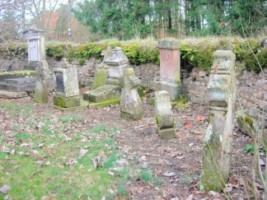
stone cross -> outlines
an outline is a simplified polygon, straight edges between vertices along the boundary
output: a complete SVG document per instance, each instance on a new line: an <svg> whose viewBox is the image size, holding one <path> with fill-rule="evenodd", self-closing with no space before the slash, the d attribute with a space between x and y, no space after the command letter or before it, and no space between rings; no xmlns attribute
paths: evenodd
<svg viewBox="0 0 267 200"><path fill-rule="evenodd" d="M59 107L67 108L72 107L79 106L80 104L79 86L78 83L78 75L76 66L68 64L65 58L64 60L64 64L62 68L58 68L54 69L54 71L56 79L55 94L53 98L54 104L55 105Z"/></svg>
<svg viewBox="0 0 267 200"><path fill-rule="evenodd" d="M133 68L130 68L124 71L123 83L123 86L120 99L120 107L121 117L127 119L129 119L138 120L142 118L142 102L137 91L137 85L138 87L141 83L141 82L137 76L136 76Z"/></svg>
<svg viewBox="0 0 267 200"><path fill-rule="evenodd" d="M235 74L235 55L229 50L217 50L214 54L214 59L208 85L209 109L209 124L204 137L204 145L202 159L202 171L200 183L200 188L204 190L211 190L218 191L223 190L229 176L231 161L233 133L233 119L234 105L236 93Z"/></svg>
<svg viewBox="0 0 267 200"><path fill-rule="evenodd" d="M156 119L157 129L159 134L161 138L166 139L171 139L176 138L175 132L175 128L174 123L173 113L171 109L171 104L169 92L163 90L161 91L157 91L155 94L155 109Z"/></svg>
<svg viewBox="0 0 267 200"><path fill-rule="evenodd" d="M171 100L175 100L178 99L181 92L180 68L180 41L173 38L167 38L160 40L158 44L158 48L160 49L160 88L161 90L165 90L169 92Z"/></svg>

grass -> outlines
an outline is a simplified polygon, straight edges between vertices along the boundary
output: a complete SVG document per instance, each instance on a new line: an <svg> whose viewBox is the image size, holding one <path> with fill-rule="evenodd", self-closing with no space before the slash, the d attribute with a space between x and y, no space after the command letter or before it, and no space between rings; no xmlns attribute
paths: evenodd
<svg viewBox="0 0 267 200"><path fill-rule="evenodd" d="M48 115L39 116L38 121L29 118L24 124L23 131L19 131L22 129L21 125L14 124L12 128L15 133L10 143L5 132L0 132L0 187L6 184L11 188L6 195L14 199L39 199L46 197L56 199L90 199L115 198L115 196L127 196L128 194L124 184L125 180L130 177L123 174L127 171L125 166L122 167L122 171L118 175L110 173L113 169L116 162L123 155L116 146L113 136L119 130L115 128L108 129L105 125L100 124L89 130L82 129L74 134L70 126L68 134L64 130L68 124L75 123L81 117L77 115L71 114L55 119ZM10 103L1 103L0 108L14 119L22 113L26 117L31 110L29 106L21 106ZM103 164L95 168L93 161L99 154L104 158L102 160ZM5 199L5 194L0 193L0 200ZM32 124L37 124L38 129ZM116 192L110 193L111 189ZM81 155L83 149L85 153Z"/></svg>

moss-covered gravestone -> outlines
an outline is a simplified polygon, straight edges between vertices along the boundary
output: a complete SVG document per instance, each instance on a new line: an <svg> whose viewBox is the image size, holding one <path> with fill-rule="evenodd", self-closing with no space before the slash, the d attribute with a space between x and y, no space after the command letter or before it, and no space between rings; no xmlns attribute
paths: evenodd
<svg viewBox="0 0 267 200"><path fill-rule="evenodd" d="M172 139L176 138L175 132L175 128L174 123L173 113L171 109L171 104L169 92L163 90L161 91L157 91L155 94L155 111L156 117L155 115L156 120L157 128L159 134L162 139Z"/></svg>
<svg viewBox="0 0 267 200"><path fill-rule="evenodd" d="M88 91L83 93L83 98L85 101L89 101L89 107L100 106L107 106L111 104L117 104L119 101L120 96L121 92L121 83L123 75L123 71L128 68L128 60L121 49L122 48L116 47L115 47L105 57L103 62L107 67L108 75L107 80L105 85L98 87L92 91Z"/></svg>
<svg viewBox="0 0 267 200"><path fill-rule="evenodd" d="M48 101L48 85L49 73L50 73L47 61L46 60L42 60L40 61L39 61L37 66L36 69L36 83L35 87L34 100L39 103L47 103Z"/></svg>
<svg viewBox="0 0 267 200"><path fill-rule="evenodd" d="M140 79L135 75L134 69L130 68L124 71L123 82L123 86L120 99L120 107L121 117L127 119L129 119L138 120L142 118L142 102L139 95L137 91L137 85L138 87L141 83Z"/></svg>
<svg viewBox="0 0 267 200"><path fill-rule="evenodd" d="M72 65L69 65L65 59L64 61L64 65L62 68L58 68L54 69L54 71L56 79L55 94L53 98L54 105L63 108L69 108L77 106L80 106L80 99L78 83L78 77L77 70L76 66Z"/></svg>
<svg viewBox="0 0 267 200"><path fill-rule="evenodd" d="M233 127L234 105L236 93L235 74L235 54L228 50L217 50L214 54L214 59L208 84L209 106L209 124L204 139L204 146L202 158L202 171L200 183L200 189L205 190L211 190L218 191L223 190L229 177L231 162L233 134Z"/></svg>

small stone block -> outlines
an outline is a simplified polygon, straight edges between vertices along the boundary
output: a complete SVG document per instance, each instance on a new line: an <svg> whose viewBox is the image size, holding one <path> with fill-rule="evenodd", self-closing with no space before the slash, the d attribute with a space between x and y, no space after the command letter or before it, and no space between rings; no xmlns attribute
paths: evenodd
<svg viewBox="0 0 267 200"><path fill-rule="evenodd" d="M80 106L80 96L65 97L63 96L54 96L53 99L54 105L60 107L64 108L68 108L78 106Z"/></svg>
<svg viewBox="0 0 267 200"><path fill-rule="evenodd" d="M89 107L90 109L94 109L98 107L106 107L112 105L116 105L120 103L120 99L116 98L118 99L114 99L101 102L95 103L89 103Z"/></svg>
<svg viewBox="0 0 267 200"><path fill-rule="evenodd" d="M165 129L158 129L158 132L161 138L166 140L175 139L176 137L175 133L175 129L173 128L169 128Z"/></svg>

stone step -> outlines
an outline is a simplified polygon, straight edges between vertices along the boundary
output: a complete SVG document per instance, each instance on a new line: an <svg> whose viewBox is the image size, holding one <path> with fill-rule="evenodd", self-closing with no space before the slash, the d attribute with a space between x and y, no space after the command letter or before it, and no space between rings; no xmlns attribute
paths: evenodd
<svg viewBox="0 0 267 200"><path fill-rule="evenodd" d="M27 93L25 92L15 92L0 90L0 98L20 98L27 97Z"/></svg>

